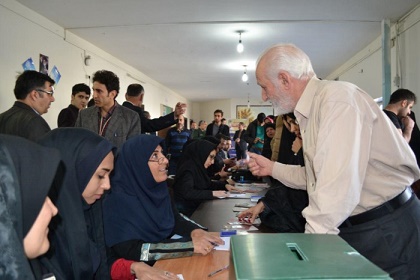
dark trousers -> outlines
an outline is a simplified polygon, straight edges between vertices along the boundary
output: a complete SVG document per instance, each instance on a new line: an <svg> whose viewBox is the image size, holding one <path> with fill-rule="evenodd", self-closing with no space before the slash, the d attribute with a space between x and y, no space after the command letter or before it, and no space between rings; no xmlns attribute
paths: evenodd
<svg viewBox="0 0 420 280"><path fill-rule="evenodd" d="M393 212L375 220L357 225L344 228L340 228L340 236L365 257L390 274L393 279L419 279L420 275L420 202L414 194L405 204Z"/></svg>

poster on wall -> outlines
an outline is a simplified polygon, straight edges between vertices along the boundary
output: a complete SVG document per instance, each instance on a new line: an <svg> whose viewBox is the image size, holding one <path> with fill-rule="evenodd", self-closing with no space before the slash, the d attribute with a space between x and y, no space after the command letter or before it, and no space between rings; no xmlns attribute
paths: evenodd
<svg viewBox="0 0 420 280"><path fill-rule="evenodd" d="M263 113L267 116L269 115L273 115L274 111L272 105L250 105L248 108L248 105L237 105L236 108L236 118L239 119L247 119L249 123L256 119L258 114L262 112Z"/></svg>
<svg viewBox="0 0 420 280"><path fill-rule="evenodd" d="M44 74L48 75L48 73L49 65L48 67L49 61L49 57L45 55L41 54L40 53L39 66L39 72Z"/></svg>
<svg viewBox="0 0 420 280"><path fill-rule="evenodd" d="M55 81L55 85L57 85L61 78L61 75L57 67L55 66L54 66L51 71L51 75L50 73L51 78Z"/></svg>
<svg viewBox="0 0 420 280"><path fill-rule="evenodd" d="M164 116L172 112L173 111L172 107L171 107L161 104L161 116Z"/></svg>
<svg viewBox="0 0 420 280"><path fill-rule="evenodd" d="M32 59L33 58L28 58L24 63L23 61L22 66L24 70L24 71L33 70L35 71L36 69L35 70L35 65Z"/></svg>
<svg viewBox="0 0 420 280"><path fill-rule="evenodd" d="M242 122L246 125L244 126L248 126L248 119L231 119L229 123L230 123L230 125L231 131L235 131L239 129L239 123Z"/></svg>

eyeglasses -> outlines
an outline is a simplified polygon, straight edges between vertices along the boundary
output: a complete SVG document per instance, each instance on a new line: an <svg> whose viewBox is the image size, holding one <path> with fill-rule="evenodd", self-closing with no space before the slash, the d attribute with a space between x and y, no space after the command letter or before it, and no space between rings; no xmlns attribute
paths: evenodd
<svg viewBox="0 0 420 280"><path fill-rule="evenodd" d="M41 92L51 95L49 96L53 96L54 92L54 87L52 87L52 91L47 91L43 89L35 89L35 91Z"/></svg>
<svg viewBox="0 0 420 280"><path fill-rule="evenodd" d="M160 165L164 164L165 159L170 160L171 156L171 154L168 154L165 156L158 158L158 155L157 154L153 154L149 160L149 162L156 162Z"/></svg>

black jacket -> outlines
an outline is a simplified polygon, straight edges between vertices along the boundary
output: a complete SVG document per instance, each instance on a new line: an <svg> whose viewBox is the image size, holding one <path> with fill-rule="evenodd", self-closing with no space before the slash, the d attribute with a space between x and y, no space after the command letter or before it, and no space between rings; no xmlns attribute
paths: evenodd
<svg viewBox="0 0 420 280"><path fill-rule="evenodd" d="M223 123L219 128L219 130L217 134L220 133L226 136L230 137L229 127L227 125L223 125ZM214 135L213 134L213 130L214 122L212 122L212 123L208 125L206 131L206 135L212 136L216 136Z"/></svg>
<svg viewBox="0 0 420 280"><path fill-rule="evenodd" d="M49 126L46 121L29 106L22 102L16 101L11 108L0 115L0 133L18 136L34 141L38 140L51 130Z"/></svg>
<svg viewBox="0 0 420 280"><path fill-rule="evenodd" d="M148 119L144 116L144 112L142 108L134 105L131 103L127 101L125 101L122 105L138 113L140 117L141 123L141 133L144 134L147 132L155 132L173 125L177 123L174 117L174 112L171 113L161 117L153 119Z"/></svg>
<svg viewBox="0 0 420 280"><path fill-rule="evenodd" d="M57 123L58 127L74 127L76 121L78 116L79 110L77 107L71 104L66 108L62 109L58 116Z"/></svg>

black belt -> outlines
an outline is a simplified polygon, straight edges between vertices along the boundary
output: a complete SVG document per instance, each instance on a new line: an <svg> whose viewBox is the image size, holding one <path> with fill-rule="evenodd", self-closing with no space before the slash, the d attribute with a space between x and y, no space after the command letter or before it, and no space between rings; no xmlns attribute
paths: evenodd
<svg viewBox="0 0 420 280"><path fill-rule="evenodd" d="M386 202L379 206L367 211L350 217L345 220L339 227L340 228L350 227L356 225L368 222L379 218L391 213L399 208L407 202L412 196L412 191L410 187L407 187L405 190L394 198Z"/></svg>

